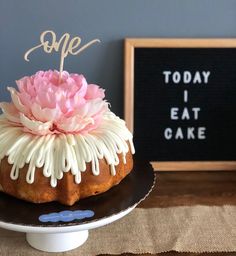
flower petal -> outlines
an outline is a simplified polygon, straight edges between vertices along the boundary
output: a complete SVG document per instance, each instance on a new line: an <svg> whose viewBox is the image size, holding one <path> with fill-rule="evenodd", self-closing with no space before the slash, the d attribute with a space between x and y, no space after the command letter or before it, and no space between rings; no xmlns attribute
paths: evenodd
<svg viewBox="0 0 236 256"><path fill-rule="evenodd" d="M33 103L31 110L33 115L34 116L36 120L38 120L42 122L46 122L51 121L56 122L57 120L61 115L62 114L59 108L60 107L52 108L54 109L48 108L41 108L41 106L36 103Z"/></svg>
<svg viewBox="0 0 236 256"><path fill-rule="evenodd" d="M98 85L93 84L89 84L87 88L87 91L85 97L87 99L93 99L98 98L103 99L105 96L105 90L100 88Z"/></svg>
<svg viewBox="0 0 236 256"><path fill-rule="evenodd" d="M19 111L20 112L24 113L25 114L29 114L29 111L21 102L17 92L15 88L11 87L6 88L9 90L11 95L12 101L15 106Z"/></svg>
<svg viewBox="0 0 236 256"><path fill-rule="evenodd" d="M52 122L45 122L45 123L38 121L32 120L25 116L24 114L20 113L20 120L24 127L30 132L34 134L43 135L45 135L52 132L50 130L52 127Z"/></svg>
<svg viewBox="0 0 236 256"><path fill-rule="evenodd" d="M93 124L94 122L93 118L82 118L79 116L74 116L69 118L63 119L62 119L60 123L57 124L57 128L64 132L68 133L73 132L78 132L81 130L85 129L86 126L90 124Z"/></svg>
<svg viewBox="0 0 236 256"><path fill-rule="evenodd" d="M91 117L97 113L100 113L102 109L107 110L108 108L108 103L100 99L95 99L87 101L85 105L77 110L76 109L76 113L83 117L89 116L90 117Z"/></svg>
<svg viewBox="0 0 236 256"><path fill-rule="evenodd" d="M1 108L6 118L10 121L16 123L20 123L20 119L18 110L17 109L14 104L5 102L1 102L0 104L0 108Z"/></svg>

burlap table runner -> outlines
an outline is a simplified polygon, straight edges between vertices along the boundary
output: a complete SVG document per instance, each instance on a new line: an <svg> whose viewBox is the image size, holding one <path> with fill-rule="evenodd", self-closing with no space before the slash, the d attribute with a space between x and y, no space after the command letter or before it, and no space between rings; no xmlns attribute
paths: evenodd
<svg viewBox="0 0 236 256"><path fill-rule="evenodd" d="M86 256L102 254L119 254L127 252L134 253L158 253L173 250L180 252L224 252L236 251L236 206L224 206L220 207L214 206L196 206L188 207L185 206L181 207L160 208L144 209L136 209L126 217L110 225L93 230L91 230L89 238L85 244L79 248L65 253L57 253L60 255L76 256L81 255ZM49 255L53 255L49 253L40 252L32 248L26 243L24 234L0 229L0 256L11 255L24 256Z"/></svg>

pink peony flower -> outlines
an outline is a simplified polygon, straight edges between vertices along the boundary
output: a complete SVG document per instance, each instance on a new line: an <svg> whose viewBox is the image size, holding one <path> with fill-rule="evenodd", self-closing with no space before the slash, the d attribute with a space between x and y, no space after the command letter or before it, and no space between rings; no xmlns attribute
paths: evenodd
<svg viewBox="0 0 236 256"><path fill-rule="evenodd" d="M15 88L10 87L7 89L11 92L12 103L1 102L0 106L8 121L12 123L16 126L22 126L25 131L38 135L43 135L57 133L85 133L97 128L104 113L108 110L108 103L103 98L105 97L104 90L93 84L87 84L87 82L83 75L73 74L63 71L61 79L58 71L50 71L38 71L35 75L28 77L24 77L16 82L19 90L18 92Z"/></svg>

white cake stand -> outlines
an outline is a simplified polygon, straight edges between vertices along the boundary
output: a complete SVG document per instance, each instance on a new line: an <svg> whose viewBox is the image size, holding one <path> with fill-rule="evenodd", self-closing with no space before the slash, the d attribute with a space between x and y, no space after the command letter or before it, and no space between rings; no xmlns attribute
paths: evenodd
<svg viewBox="0 0 236 256"><path fill-rule="evenodd" d="M2 193L0 193L0 227L6 229L26 233L26 239L31 246L39 250L49 252L61 252L71 250L80 246L88 239L88 230L100 227L111 223L123 217L129 213L143 200L148 196L155 184L155 175L151 166L148 162L139 162L135 160L133 171L118 185L106 192L102 194L82 200L70 207L55 203L50 203L37 205L19 200ZM43 214L57 213L63 211L68 211L87 210L94 211L94 216L81 220L74 220L66 222L60 221L53 223L42 223L39 217Z"/></svg>
<svg viewBox="0 0 236 256"><path fill-rule="evenodd" d="M100 227L111 223L123 217L129 213L134 209L136 205L126 210L108 217L92 222L84 224L71 226L57 227L39 227L19 225L4 222L0 222L0 227L13 231L22 232L26 233L26 239L29 244L34 248L42 251L51 252L62 252L74 249L80 246L85 243L87 239L89 234L88 230Z"/></svg>

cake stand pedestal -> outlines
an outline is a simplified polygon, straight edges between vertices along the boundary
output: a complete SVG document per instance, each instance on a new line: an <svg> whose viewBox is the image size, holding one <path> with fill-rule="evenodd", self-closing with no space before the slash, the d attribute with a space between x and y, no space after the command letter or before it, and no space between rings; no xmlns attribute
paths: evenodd
<svg viewBox="0 0 236 256"><path fill-rule="evenodd" d="M29 244L34 248L42 251L51 252L62 252L74 249L80 246L85 243L88 237L88 230L84 230L84 231L75 232L61 233L44 234L36 233L27 233L26 235L26 239Z"/></svg>
<svg viewBox="0 0 236 256"><path fill-rule="evenodd" d="M5 223L4 228L20 232L26 232L26 239L29 244L34 248L42 251L51 252L62 252L71 250L76 248L80 246L85 243L88 238L89 234L89 230L103 226L111 223L123 217L129 213L134 209L136 205L126 210L108 217L92 222L78 225L74 226L60 227L35 227L6 224Z"/></svg>
<svg viewBox="0 0 236 256"><path fill-rule="evenodd" d="M139 162L135 160L133 171L118 185L106 192L102 194L81 200L71 207L62 205L58 203L34 204L22 201L2 193L0 193L0 227L11 230L26 233L26 240L32 247L42 251L51 252L62 252L74 249L85 243L88 238L89 230L97 228L111 223L123 217L128 214L143 200L148 196L155 184L155 175L151 166L148 162ZM94 212L94 216L79 220L75 218L71 220L66 219L54 222L43 222L39 219L43 215L57 214L65 211L70 212L87 211Z"/></svg>

